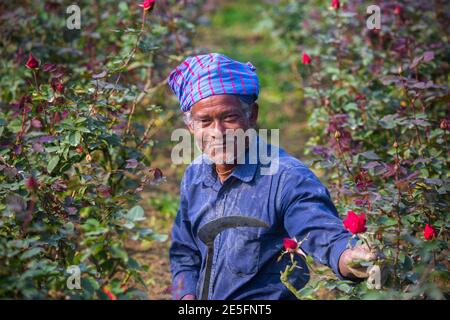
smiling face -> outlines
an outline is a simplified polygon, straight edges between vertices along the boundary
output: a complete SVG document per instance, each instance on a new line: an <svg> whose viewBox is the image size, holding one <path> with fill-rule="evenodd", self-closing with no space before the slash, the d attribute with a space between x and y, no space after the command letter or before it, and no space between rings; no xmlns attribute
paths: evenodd
<svg viewBox="0 0 450 320"><path fill-rule="evenodd" d="M242 151L237 149L237 140L235 136L229 134L234 132L238 129L246 130L255 126L256 124L258 106L255 102L251 106L251 115L248 117L238 97L233 95L215 95L201 100L194 104L191 110L192 123L189 126L190 131L194 134L195 140L201 151L209 157L214 163L230 163L230 161L235 160ZM227 148L227 144L232 147L234 148Z"/></svg>

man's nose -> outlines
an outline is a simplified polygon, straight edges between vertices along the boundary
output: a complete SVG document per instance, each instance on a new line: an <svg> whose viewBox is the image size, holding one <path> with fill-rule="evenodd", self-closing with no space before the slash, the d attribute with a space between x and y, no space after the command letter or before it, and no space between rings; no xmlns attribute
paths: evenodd
<svg viewBox="0 0 450 320"><path fill-rule="evenodd" d="M223 124L219 119L218 119L214 121L214 125L212 129L214 130L215 135L220 135L221 137L225 135L226 129L226 128Z"/></svg>

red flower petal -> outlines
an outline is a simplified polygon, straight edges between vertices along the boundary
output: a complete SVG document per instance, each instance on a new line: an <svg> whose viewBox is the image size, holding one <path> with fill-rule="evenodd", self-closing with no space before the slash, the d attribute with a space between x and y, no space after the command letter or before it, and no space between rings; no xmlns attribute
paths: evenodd
<svg viewBox="0 0 450 320"><path fill-rule="evenodd" d="M437 236L437 232L436 231L431 225L427 224L426 225L423 231L424 238L427 240L431 240Z"/></svg>
<svg viewBox="0 0 450 320"><path fill-rule="evenodd" d="M144 2L138 5L141 7L145 10L149 10L153 9L154 3L155 5L155 0L144 0Z"/></svg>
<svg viewBox="0 0 450 320"><path fill-rule="evenodd" d="M30 52L29 58L26 64L26 67L30 69L37 69L39 66L39 62Z"/></svg>
<svg viewBox="0 0 450 320"><path fill-rule="evenodd" d="M336 10L338 10L340 7L340 1L338 0L332 0L331 3L331 7Z"/></svg>
<svg viewBox="0 0 450 320"><path fill-rule="evenodd" d="M346 218L343 222L345 228L349 231L354 234L362 233L366 231L367 230L366 225L366 223L365 214L363 213L359 216L354 212L350 210L347 212L347 216Z"/></svg>
<svg viewBox="0 0 450 320"><path fill-rule="evenodd" d="M311 59L309 55L307 53L303 53L302 58L302 64L309 64L311 63Z"/></svg>
<svg viewBox="0 0 450 320"><path fill-rule="evenodd" d="M289 238L284 238L283 241L283 245L285 250L288 251L289 249L292 250L296 250L298 246L297 242L293 239Z"/></svg>

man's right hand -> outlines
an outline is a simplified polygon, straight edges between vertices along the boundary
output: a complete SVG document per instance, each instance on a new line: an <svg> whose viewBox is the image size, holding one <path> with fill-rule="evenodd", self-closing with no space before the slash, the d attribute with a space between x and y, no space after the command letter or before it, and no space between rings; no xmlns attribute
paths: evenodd
<svg viewBox="0 0 450 320"><path fill-rule="evenodd" d="M195 295L189 294L184 295L181 299L182 300L196 300L196 299Z"/></svg>

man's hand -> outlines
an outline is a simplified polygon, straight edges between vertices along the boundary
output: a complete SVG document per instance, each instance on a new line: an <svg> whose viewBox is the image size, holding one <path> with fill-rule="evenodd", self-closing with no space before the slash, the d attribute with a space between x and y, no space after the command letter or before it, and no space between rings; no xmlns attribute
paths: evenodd
<svg viewBox="0 0 450 320"><path fill-rule="evenodd" d="M189 294L184 295L181 299L182 300L196 300L196 299L195 295Z"/></svg>
<svg viewBox="0 0 450 320"><path fill-rule="evenodd" d="M376 260L378 256L378 252L376 250L372 250L365 244L357 246L353 247L355 248L345 250L342 254L339 261L339 270L343 277L350 279L363 279L368 277L367 267L357 265L357 262L368 262Z"/></svg>

